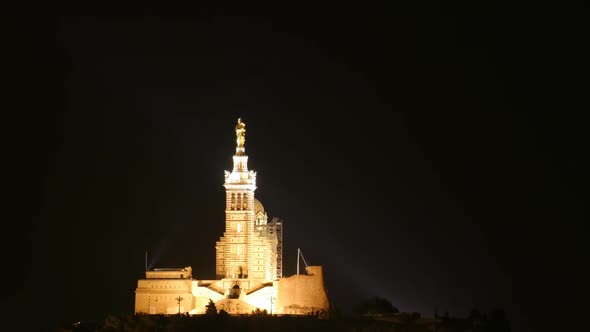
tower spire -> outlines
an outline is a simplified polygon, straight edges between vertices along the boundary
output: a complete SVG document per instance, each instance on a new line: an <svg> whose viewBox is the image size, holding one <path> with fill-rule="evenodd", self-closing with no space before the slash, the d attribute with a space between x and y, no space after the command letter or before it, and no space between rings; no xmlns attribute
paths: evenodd
<svg viewBox="0 0 590 332"><path fill-rule="evenodd" d="M237 139L236 140L237 144L236 151L236 156L241 156L245 155L245 146L244 148L245 141L246 123L242 122L241 118L238 118L236 127L235 128L236 135Z"/></svg>
<svg viewBox="0 0 590 332"><path fill-rule="evenodd" d="M227 183L238 183L247 184L245 183L255 184L255 172L249 171L247 165L248 157L245 152L245 140L246 124L242 120L242 118L238 118L235 128L236 138L236 152L233 158L233 169L231 173L226 171L225 178Z"/></svg>

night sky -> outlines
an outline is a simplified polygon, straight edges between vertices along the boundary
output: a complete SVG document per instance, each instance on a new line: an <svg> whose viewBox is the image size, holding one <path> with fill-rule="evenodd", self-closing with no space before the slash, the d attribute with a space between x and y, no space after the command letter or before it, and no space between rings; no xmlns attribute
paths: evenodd
<svg viewBox="0 0 590 332"><path fill-rule="evenodd" d="M256 195L270 216L284 220L284 275L296 274L297 247L310 265L324 266L327 292L334 305L345 313L359 300L375 295L387 298L402 311L415 311L431 317L436 312L465 317L470 309L505 309L515 331L577 323L586 317L588 246L586 178L588 131L582 112L588 111L586 21L581 6L457 5L430 3L370 7L336 6L226 7L82 8L74 15L63 9L16 13L5 21L3 46L4 72L4 157L8 209L4 217L4 304L13 309L31 307L29 319L41 322L101 319L107 314L133 312L136 280L144 277L145 251L151 268L192 266L195 279L215 279L215 243L224 232L224 170L231 170L235 145L234 127L239 116L246 124L246 148L250 169L258 171Z"/></svg>

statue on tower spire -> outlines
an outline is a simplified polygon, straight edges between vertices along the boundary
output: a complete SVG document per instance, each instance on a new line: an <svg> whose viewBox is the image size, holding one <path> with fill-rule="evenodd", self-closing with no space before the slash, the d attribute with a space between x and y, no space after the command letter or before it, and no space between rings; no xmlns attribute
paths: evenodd
<svg viewBox="0 0 590 332"><path fill-rule="evenodd" d="M245 139L245 130L246 132L245 126L246 126L244 122L242 122L241 118L238 118L238 120L237 124L235 128L237 139L237 147L239 148L244 147Z"/></svg>

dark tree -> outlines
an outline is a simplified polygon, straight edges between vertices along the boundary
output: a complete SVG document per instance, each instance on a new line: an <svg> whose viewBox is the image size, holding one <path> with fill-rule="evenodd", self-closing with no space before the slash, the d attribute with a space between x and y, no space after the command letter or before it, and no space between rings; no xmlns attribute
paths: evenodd
<svg viewBox="0 0 590 332"><path fill-rule="evenodd" d="M386 299L381 297L374 297L363 301L357 304L353 308L353 313L357 315L369 315L386 314L390 314L399 312L399 310L390 302Z"/></svg>
<svg viewBox="0 0 590 332"><path fill-rule="evenodd" d="M208 304L206 306L206 310L205 314L208 315L217 315L217 309L214 302L210 299Z"/></svg>
<svg viewBox="0 0 590 332"><path fill-rule="evenodd" d="M219 312L218 317L219 315L220 319L224 319L229 317L230 316L228 312L223 309L222 308Z"/></svg>
<svg viewBox="0 0 590 332"><path fill-rule="evenodd" d="M252 315L261 316L267 316L268 314L267 310L266 309L262 310L259 308L254 309L256 310L252 310Z"/></svg>

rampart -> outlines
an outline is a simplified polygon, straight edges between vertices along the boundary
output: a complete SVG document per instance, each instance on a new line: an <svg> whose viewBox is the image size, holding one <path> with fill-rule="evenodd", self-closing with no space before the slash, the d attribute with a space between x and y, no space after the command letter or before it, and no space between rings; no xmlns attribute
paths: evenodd
<svg viewBox="0 0 590 332"><path fill-rule="evenodd" d="M279 313L286 314L310 314L318 312L327 312L329 309L329 301L324 286L323 271L321 266L307 266L307 274L294 275L290 277L279 279L278 288L278 305Z"/></svg>

